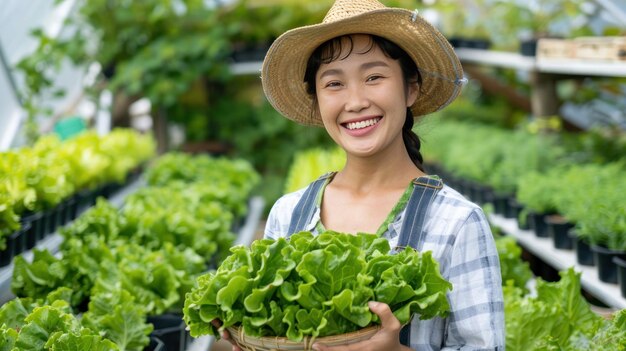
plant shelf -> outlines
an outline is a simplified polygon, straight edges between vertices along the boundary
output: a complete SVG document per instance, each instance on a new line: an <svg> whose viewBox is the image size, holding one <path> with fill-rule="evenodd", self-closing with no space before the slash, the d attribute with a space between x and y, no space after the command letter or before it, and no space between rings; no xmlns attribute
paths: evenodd
<svg viewBox="0 0 626 351"><path fill-rule="evenodd" d="M459 48L454 50L462 62L480 64L491 66L524 70L533 70L536 68L535 59L532 57L524 56L520 54L512 52L497 51L477 49Z"/></svg>
<svg viewBox="0 0 626 351"><path fill-rule="evenodd" d="M480 64L484 65L540 72L541 73L589 76L626 77L626 62L599 61L592 61L576 59L539 59L529 56L524 56L518 53L510 52L486 50L463 48L459 48L454 50L462 62Z"/></svg>
<svg viewBox="0 0 626 351"><path fill-rule="evenodd" d="M573 267L577 272L581 272L581 284L584 289L592 295L612 308L621 309L626 308L626 299L621 296L619 285L606 283L599 280L597 271L597 267L582 266L577 263L574 251L563 250L554 248L551 238L540 238L536 236L532 230L519 230L517 220L504 218L502 215L490 214L489 219L492 224L498 227L505 233L515 238L520 245L539 258L554 268L560 271Z"/></svg>

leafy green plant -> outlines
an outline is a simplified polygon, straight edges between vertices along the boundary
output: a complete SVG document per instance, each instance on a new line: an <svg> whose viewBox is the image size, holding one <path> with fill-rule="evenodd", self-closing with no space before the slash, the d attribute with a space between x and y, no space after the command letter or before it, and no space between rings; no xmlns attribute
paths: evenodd
<svg viewBox="0 0 626 351"><path fill-rule="evenodd" d="M234 235L230 232L234 217L227 202L221 203L219 198L213 196L214 193L223 194L223 190L212 191L220 186L216 184L195 184L187 185L180 184L166 187L152 187L141 190L129 197L121 213L127 226L122 231L129 233L128 240L139 244L144 247L156 250L162 247L166 243L170 243L182 250L189 248L193 250L208 261L215 256L221 256L227 253L234 240ZM240 205L245 209L245 201L242 200ZM240 206L231 209L241 211Z"/></svg>
<svg viewBox="0 0 626 351"><path fill-rule="evenodd" d="M238 246L231 249L231 254L215 272L211 272L198 278L198 285L185 297L184 318L193 337L205 334L219 335L210 322L216 318L224 321L221 329L240 324L246 334L254 336L287 336L290 340L299 341L306 335L319 336L342 334L379 322L366 303L371 300L388 303L401 323L407 323L415 312L423 319L446 315L449 309L446 293L452 286L439 274L438 265L429 252L420 253L408 248L394 255L389 254L390 248L387 240L366 234L351 235L333 232L326 232L314 237L309 231L292 235L289 241L282 238L275 240L266 239L254 241L250 248Z"/></svg>
<svg viewBox="0 0 626 351"><path fill-rule="evenodd" d="M578 234L588 239L592 244L604 246L616 250L626 250L626 225L624 213L626 213L622 192L626 187L624 174L625 170L624 164L620 162L603 165L588 164L570 167L567 171L560 173L561 188L555 198L557 207L560 213L576 224Z"/></svg>
<svg viewBox="0 0 626 351"><path fill-rule="evenodd" d="M545 173L537 172L528 173L519 179L517 191L515 196L517 200L530 210L536 213L556 213L558 210L556 202L560 192L564 190L561 180L562 174L566 168L556 167Z"/></svg>
<svg viewBox="0 0 626 351"><path fill-rule="evenodd" d="M60 71L62 65L69 61L75 65L83 59L82 48L85 44L85 38L75 37L70 40L58 40L47 35L40 29L34 29L31 34L38 42L38 47L28 56L19 61L14 68L24 76L24 83L22 88L18 93L27 113L26 128L26 138L31 142L35 142L40 135L40 131L37 122L37 116L51 116L54 112L46 103L46 99L63 97L66 92L54 84L54 75Z"/></svg>
<svg viewBox="0 0 626 351"><path fill-rule="evenodd" d="M69 226L60 231L64 239L60 248L61 258L56 257L46 250L34 250L33 263L27 263L23 256L16 257L11 286L16 296L40 299L59 289L71 288L70 304L75 307L84 306L95 293L109 291L121 286L151 315L182 308L183 297L193 286L197 275L205 271L209 263L219 262L235 239L231 231L234 210L239 216L245 212L245 201L256 176L249 164L242 160L213 159L207 156L194 158L188 155L174 154L161 158L149 173L152 181L163 185L145 188L130 196L121 212L103 198ZM189 166L190 172L176 172L181 165ZM121 147L128 147L127 143L111 142ZM138 149L136 154L143 155Z"/></svg>
<svg viewBox="0 0 626 351"><path fill-rule="evenodd" d="M153 330L152 325L146 323L143 307L135 302L128 292L118 289L95 297L88 312L81 318L75 316L67 300L71 293L69 289L63 288L48 295L44 299L18 298L12 300L0 307L0 346L2 350L58 350L137 351L142 350L149 343L148 334Z"/></svg>
<svg viewBox="0 0 626 351"><path fill-rule="evenodd" d="M509 284L504 286L505 308L506 340L507 350L566 350L570 351L595 350L624 350L623 346L626 335L623 328L625 321L625 310L619 311L613 321L607 321L592 311L589 305L580 292L580 274L571 269L560 272L561 278L559 282L550 283L537 278L537 290L536 295L524 294L522 290Z"/></svg>
<svg viewBox="0 0 626 351"><path fill-rule="evenodd" d="M534 135L521 131L516 131L508 135L508 141L500 143L501 161L497 166L490 174L489 184L493 186L496 191L508 193L514 193L517 189L519 180L524 178L524 175L532 171L543 172L557 164L565 153L564 148L560 147L555 137L550 135Z"/></svg>
<svg viewBox="0 0 626 351"><path fill-rule="evenodd" d="M510 43L518 43L520 39L524 38L528 39L533 38L535 39L548 36L565 36L574 37L594 34L589 24L590 14L581 11L583 0L568 1L562 0L540 0L532 2L522 2L498 0L486 7L490 21L489 26L491 30L493 40L497 46L506 49L515 49Z"/></svg>
<svg viewBox="0 0 626 351"><path fill-rule="evenodd" d="M260 176L250 163L242 158L234 159L212 157L207 155L198 155L194 156L178 152L170 152L156 160L146 174L147 183L153 186L167 185L182 190L189 185L198 191L196 200L218 200L237 216L245 215L246 202L252 190L260 180ZM194 195L190 192L186 192L190 196Z"/></svg>
<svg viewBox="0 0 626 351"><path fill-rule="evenodd" d="M19 217L15 212L15 200L8 191L6 183L0 183L0 251L6 249L6 237L20 228Z"/></svg>
<svg viewBox="0 0 626 351"><path fill-rule="evenodd" d="M326 172L337 171L341 170L345 163L345 154L342 149L336 148L329 150L318 148L314 148L299 152L295 155L294 160L289 169L285 186L285 193L292 192L305 187L310 183Z"/></svg>
<svg viewBox="0 0 626 351"><path fill-rule="evenodd" d="M525 292L528 292L527 285L528 282L533 276L532 272L529 267L529 264L521 260L522 250L516 242L514 238L507 236L497 237L495 242L500 260L500 265L503 285L513 284L511 286L518 288Z"/></svg>

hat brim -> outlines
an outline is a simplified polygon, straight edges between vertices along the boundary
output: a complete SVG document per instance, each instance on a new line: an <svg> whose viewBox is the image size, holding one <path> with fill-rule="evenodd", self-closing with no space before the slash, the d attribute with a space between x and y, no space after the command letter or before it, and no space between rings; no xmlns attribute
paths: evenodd
<svg viewBox="0 0 626 351"><path fill-rule="evenodd" d="M274 108L286 117L301 124L308 125L322 126L322 120L313 104L312 98L306 91L304 75L309 57L318 46L330 39L347 34L369 34L379 36L392 41L406 51L415 62L422 76L422 84L419 95L411 108L415 117L425 115L443 108L456 98L460 92L463 80L463 71L459 60L452 47L444 36L429 23L413 12L403 9L387 8L372 11L334 22L317 24L301 27L287 31L274 41L267 53L262 66L262 85L267 98Z"/></svg>

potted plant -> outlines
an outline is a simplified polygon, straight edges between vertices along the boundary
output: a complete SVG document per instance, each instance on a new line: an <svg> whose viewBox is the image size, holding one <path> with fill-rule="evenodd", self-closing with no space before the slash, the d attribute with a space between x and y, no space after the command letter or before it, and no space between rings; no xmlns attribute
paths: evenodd
<svg viewBox="0 0 626 351"><path fill-rule="evenodd" d="M579 200L585 204L584 208L580 207L573 208L581 213L576 221L580 232L588 236L595 259L600 280L617 284L617 277L616 268L613 261L613 257L626 258L626 216L626 206L623 201L623 194L626 190L625 171L622 162L598 166L588 166L580 173L586 178L580 178L582 183L594 191L583 190L579 192L581 196Z"/></svg>
<svg viewBox="0 0 626 351"><path fill-rule="evenodd" d="M559 189L559 185L557 179L558 171L549 171L547 175L537 172L528 173L522 176L519 181L516 196L517 200L525 206L525 210L519 216L528 216L530 228L534 230L536 235L540 237L548 237L547 226L545 220L546 216L557 213L553 195L555 190Z"/></svg>
<svg viewBox="0 0 626 351"><path fill-rule="evenodd" d="M519 182L524 180L529 172L544 172L552 165L556 164L565 151L557 143L553 137L546 135L534 135L524 131L507 132L507 138L501 142L498 151L501 155L501 160L490 173L489 182L495 190L508 196L503 205L505 213L509 204L508 198L512 198L519 186ZM535 233L540 236L547 236L543 222L542 216L554 209L546 207L546 203L539 200L533 212L539 214L540 220L536 221ZM518 195L518 200L525 205L536 200L524 197L523 201ZM536 194L540 196L547 196L544 194Z"/></svg>

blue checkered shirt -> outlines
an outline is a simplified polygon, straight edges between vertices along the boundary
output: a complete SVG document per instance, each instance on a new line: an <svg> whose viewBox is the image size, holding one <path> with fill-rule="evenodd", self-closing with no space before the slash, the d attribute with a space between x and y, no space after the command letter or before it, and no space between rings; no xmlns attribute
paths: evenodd
<svg viewBox="0 0 626 351"><path fill-rule="evenodd" d="M422 251L432 251L433 256L439 263L442 276L453 284L453 290L447 295L451 310L449 317L426 320L412 318L410 346L415 350L504 350L505 338L504 312L499 259L489 224L481 208L466 199L455 190L445 185L437 194L430 208L424 226L426 235ZM265 231L265 237L274 239L287 236L292 212L306 189L302 189L279 198L271 209ZM391 247L396 247L403 221L404 213L403 209L389 225L383 236L388 239ZM316 226L320 219L320 210L318 207L306 229L316 234Z"/></svg>

